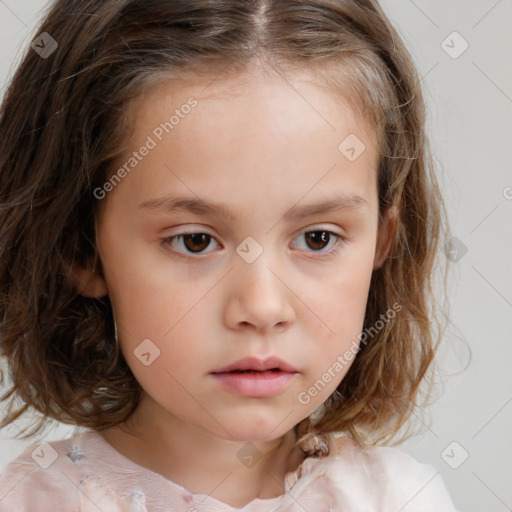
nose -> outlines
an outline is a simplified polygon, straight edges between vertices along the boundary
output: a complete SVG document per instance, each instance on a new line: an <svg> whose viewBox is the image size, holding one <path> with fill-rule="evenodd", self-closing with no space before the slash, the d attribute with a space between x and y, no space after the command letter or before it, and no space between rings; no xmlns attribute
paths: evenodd
<svg viewBox="0 0 512 512"><path fill-rule="evenodd" d="M295 321L296 315L292 303L294 295L291 285L280 270L275 270L269 265L270 261L265 257L265 252L255 261L249 264L242 260L238 261L230 277L231 284L225 310L225 321L229 328L238 330L243 329L264 333L277 329L282 330L288 327Z"/></svg>

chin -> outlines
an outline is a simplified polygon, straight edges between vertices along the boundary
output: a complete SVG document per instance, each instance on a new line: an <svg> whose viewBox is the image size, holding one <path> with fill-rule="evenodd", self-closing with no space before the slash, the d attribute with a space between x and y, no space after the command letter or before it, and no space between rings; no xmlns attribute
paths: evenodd
<svg viewBox="0 0 512 512"><path fill-rule="evenodd" d="M283 422L283 417L276 415L271 416L265 415L251 415L247 414L242 418L233 418L229 421L225 420L218 422L224 426L227 431L220 429L219 433L222 438L230 440L252 442L267 442L272 441L281 437L291 430L295 424L289 424L289 421Z"/></svg>

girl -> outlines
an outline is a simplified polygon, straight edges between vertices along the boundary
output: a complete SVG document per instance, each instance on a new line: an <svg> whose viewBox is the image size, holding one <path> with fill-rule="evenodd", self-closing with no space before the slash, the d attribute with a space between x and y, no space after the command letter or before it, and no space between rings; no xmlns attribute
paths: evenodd
<svg viewBox="0 0 512 512"><path fill-rule="evenodd" d="M48 417L79 427L71 438L34 446L10 463L0 477L0 511L137 511L454 511L453 504L438 472L396 449L377 445L392 440L425 396L421 388L437 347L431 276L445 216L425 136L425 115L419 78L407 51L376 0L58 0L52 5L5 96L0 119L1 240L1 343L13 384L2 400L12 399L1 427L9 425L31 406L44 416L29 436L39 432Z"/></svg>

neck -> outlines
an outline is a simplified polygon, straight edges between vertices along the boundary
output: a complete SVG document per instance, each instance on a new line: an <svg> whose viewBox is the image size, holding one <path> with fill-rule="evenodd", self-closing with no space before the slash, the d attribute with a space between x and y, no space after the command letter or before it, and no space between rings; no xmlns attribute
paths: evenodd
<svg viewBox="0 0 512 512"><path fill-rule="evenodd" d="M180 485L192 493L209 495L231 506L240 508L257 498L264 499L274 498L283 494L285 477L287 473L295 471L304 459L304 453L295 445L296 435L293 429L279 438L268 441L249 442L245 440L224 439L205 430L169 417L164 424L153 421L141 421L141 418L152 418L151 414L144 414L141 406L129 422L135 427L135 431L127 426L116 426L100 432L104 439L120 453L137 464L151 470Z"/></svg>

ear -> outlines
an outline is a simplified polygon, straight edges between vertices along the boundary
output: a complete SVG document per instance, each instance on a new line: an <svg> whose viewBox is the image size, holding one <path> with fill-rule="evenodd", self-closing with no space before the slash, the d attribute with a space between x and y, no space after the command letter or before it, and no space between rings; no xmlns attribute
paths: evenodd
<svg viewBox="0 0 512 512"><path fill-rule="evenodd" d="M375 270L381 267L384 262L387 258L395 235L398 213L398 208L395 206L391 206L388 210L383 220L379 222L379 226L378 230L375 256L373 269Z"/></svg>
<svg viewBox="0 0 512 512"><path fill-rule="evenodd" d="M85 266L74 266L72 272L72 279L78 293L87 297L100 298L108 294L108 290L106 282L102 274L100 261L95 265L94 259L90 258Z"/></svg>

